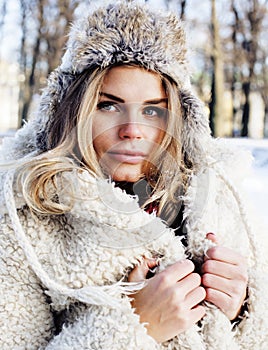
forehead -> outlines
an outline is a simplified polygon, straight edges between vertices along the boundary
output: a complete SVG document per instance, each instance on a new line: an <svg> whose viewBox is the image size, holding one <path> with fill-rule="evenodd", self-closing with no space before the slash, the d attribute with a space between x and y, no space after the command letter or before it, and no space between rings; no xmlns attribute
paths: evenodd
<svg viewBox="0 0 268 350"><path fill-rule="evenodd" d="M126 102L134 102L150 100L161 98L166 98L166 94L162 82L160 75L156 73L146 70L142 68L129 66L118 66L109 69L104 78L104 80L101 88L101 92L114 95L121 98Z"/></svg>

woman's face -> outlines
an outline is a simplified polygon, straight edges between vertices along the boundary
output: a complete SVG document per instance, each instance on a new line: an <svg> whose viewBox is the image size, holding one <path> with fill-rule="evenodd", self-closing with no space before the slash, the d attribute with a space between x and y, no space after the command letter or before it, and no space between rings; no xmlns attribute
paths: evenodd
<svg viewBox="0 0 268 350"><path fill-rule="evenodd" d="M106 75L100 93L97 109L94 114L93 119L93 145L103 171L110 176L115 181L123 181L134 182L143 177L146 167L150 161L150 156L155 148L160 144L165 133L167 104L167 97L160 78L157 74L145 70L137 67L120 66L111 68Z"/></svg>

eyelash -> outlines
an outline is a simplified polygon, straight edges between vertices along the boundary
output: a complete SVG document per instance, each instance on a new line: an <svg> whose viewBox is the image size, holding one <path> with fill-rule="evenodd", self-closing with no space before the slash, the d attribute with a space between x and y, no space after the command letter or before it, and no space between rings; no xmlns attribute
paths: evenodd
<svg viewBox="0 0 268 350"><path fill-rule="evenodd" d="M145 106L143 109L143 114L144 114L148 117L154 117L159 116L157 117L162 118L166 116L166 109L161 107L152 106L148 105L150 106ZM97 108L99 110L103 110L107 112L111 112L110 110L106 109L108 107L114 107L116 110L116 112L120 112L119 107L117 107L119 104L115 102L109 101L100 101L102 102L98 103ZM153 111L157 114L152 115L144 113L147 111Z"/></svg>
<svg viewBox="0 0 268 350"><path fill-rule="evenodd" d="M152 106L148 106L144 107L143 112L145 115L144 111L145 112L146 111L154 111L158 117L162 118L166 116L166 109L164 108ZM150 116L154 117L156 115L152 115L146 114L146 115L150 117Z"/></svg>
<svg viewBox="0 0 268 350"><path fill-rule="evenodd" d="M99 110L103 109L107 111L108 112L107 108L106 110L105 107L109 107L112 106L116 108L117 109L116 107L115 107L117 103L109 101L103 101L99 103L98 102L97 109Z"/></svg>

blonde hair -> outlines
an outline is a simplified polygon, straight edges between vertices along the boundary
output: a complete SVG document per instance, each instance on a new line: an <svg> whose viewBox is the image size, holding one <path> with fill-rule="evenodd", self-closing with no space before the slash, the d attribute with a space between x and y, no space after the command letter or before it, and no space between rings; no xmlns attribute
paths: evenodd
<svg viewBox="0 0 268 350"><path fill-rule="evenodd" d="M95 177L105 178L93 146L92 133L92 116L97 107L100 91L105 76L111 67L101 70L97 68L90 72L84 72L70 89L70 93L63 100L57 112L58 120L50 126L47 137L48 151L31 160L19 170L18 183L29 207L36 212L44 214L63 214L71 209L73 203L59 203L57 196L57 180L66 172L83 169L88 171ZM168 98L168 114L165 134L159 148L155 150L145 176L153 191L151 196L144 205L154 201L159 201L159 212L170 201L176 202L187 179L187 170L184 164L181 140L182 119L180 101L176 84L170 78L160 74L161 79ZM65 186L75 197L75 192L71 183ZM65 108L73 103L72 112Z"/></svg>

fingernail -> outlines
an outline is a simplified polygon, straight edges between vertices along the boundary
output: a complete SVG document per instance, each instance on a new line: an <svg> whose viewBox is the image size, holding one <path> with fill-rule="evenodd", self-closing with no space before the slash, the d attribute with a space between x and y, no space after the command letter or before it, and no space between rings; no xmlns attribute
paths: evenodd
<svg viewBox="0 0 268 350"><path fill-rule="evenodd" d="M215 236L216 236L215 233L211 232L209 232L205 235L208 236L209 234Z"/></svg>

